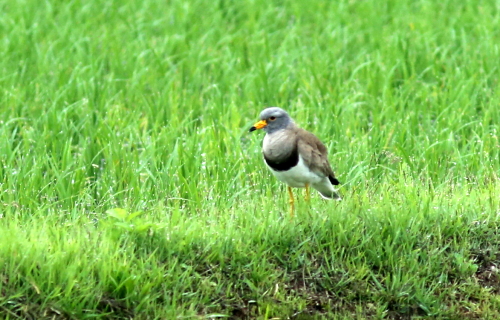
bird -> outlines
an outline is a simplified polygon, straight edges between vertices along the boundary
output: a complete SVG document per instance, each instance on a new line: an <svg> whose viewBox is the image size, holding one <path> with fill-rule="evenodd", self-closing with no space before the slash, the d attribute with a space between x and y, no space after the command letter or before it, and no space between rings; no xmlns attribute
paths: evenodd
<svg viewBox="0 0 500 320"><path fill-rule="evenodd" d="M297 126L294 121L285 110L278 107L269 107L260 112L260 121L256 122L249 130L251 132L262 129L266 132L263 141L262 149L264 161L269 169L278 180L287 184L289 197L290 215L294 217L294 198L292 188L306 188L305 200L310 201L310 192L309 187L316 189L324 199L342 200L335 186L340 184L335 175L328 160L327 148L314 134Z"/></svg>

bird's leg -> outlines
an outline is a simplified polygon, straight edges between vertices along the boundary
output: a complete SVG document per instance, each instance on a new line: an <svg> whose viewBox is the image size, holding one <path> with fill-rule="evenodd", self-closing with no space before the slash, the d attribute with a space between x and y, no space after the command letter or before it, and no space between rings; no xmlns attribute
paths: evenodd
<svg viewBox="0 0 500 320"><path fill-rule="evenodd" d="M289 185L288 187L289 198L290 210L290 215L293 219L294 213L294 198L293 194L292 189Z"/></svg>
<svg viewBox="0 0 500 320"><path fill-rule="evenodd" d="M310 200L310 193L309 184L308 185L306 182L305 187L306 192L305 199L308 203Z"/></svg>

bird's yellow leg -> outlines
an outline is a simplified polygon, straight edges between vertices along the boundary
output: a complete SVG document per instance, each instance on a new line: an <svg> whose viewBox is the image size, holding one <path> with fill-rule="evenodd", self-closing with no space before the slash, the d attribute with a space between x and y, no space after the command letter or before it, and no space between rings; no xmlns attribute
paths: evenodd
<svg viewBox="0 0 500 320"><path fill-rule="evenodd" d="M290 209L290 215L293 219L294 213L294 198L292 190L292 188L288 186L289 199Z"/></svg>
<svg viewBox="0 0 500 320"><path fill-rule="evenodd" d="M310 200L310 193L309 184L305 184L306 196L305 194L305 199L308 203Z"/></svg>

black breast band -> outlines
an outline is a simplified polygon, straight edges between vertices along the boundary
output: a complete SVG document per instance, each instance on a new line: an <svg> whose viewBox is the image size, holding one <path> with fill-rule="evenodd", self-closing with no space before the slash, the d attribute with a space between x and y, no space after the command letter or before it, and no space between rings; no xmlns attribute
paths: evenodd
<svg viewBox="0 0 500 320"><path fill-rule="evenodd" d="M272 168L273 170L278 171L286 171L297 165L299 160L299 157L297 148L294 148L294 149L290 154L289 156L279 160L276 160L267 158L265 154L264 153L264 158L268 166Z"/></svg>

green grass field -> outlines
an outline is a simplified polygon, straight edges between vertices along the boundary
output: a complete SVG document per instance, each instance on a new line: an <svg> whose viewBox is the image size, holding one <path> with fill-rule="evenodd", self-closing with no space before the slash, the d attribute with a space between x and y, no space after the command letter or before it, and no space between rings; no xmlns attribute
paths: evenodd
<svg viewBox="0 0 500 320"><path fill-rule="evenodd" d="M500 4L494 0L338 0L228 0L108 1L8 0L0 3L0 319L9 319L319 319L498 319L500 315L500 141ZM273 177L263 163L261 153L262 132L247 133L264 107L277 105L287 110L300 126L315 133L329 148L330 160L342 185L343 202L327 202L315 192L309 204L303 201L303 190L295 190L299 205L294 220L289 218L286 188Z"/></svg>

